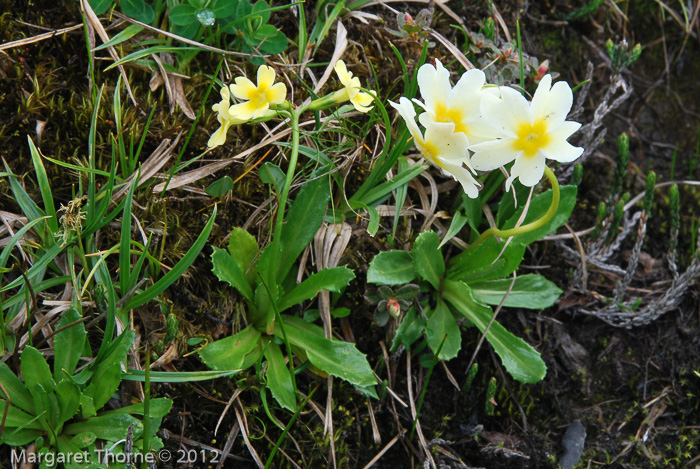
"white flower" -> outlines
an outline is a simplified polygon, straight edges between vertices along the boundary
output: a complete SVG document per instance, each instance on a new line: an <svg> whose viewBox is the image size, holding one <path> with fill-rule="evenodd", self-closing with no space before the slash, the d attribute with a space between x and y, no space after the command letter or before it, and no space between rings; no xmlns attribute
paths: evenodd
<svg viewBox="0 0 700 469"><path fill-rule="evenodd" d="M337 103L348 101L352 103L356 110L364 113L368 112L372 109L371 105L375 99L368 93L360 91L361 83L358 77L353 77L353 73L348 71L346 65L343 60L338 60L335 65L334 68L344 88L335 92L333 96Z"/></svg>
<svg viewBox="0 0 700 469"><path fill-rule="evenodd" d="M478 69L472 69L463 74L453 89L450 80L450 73L444 67L438 59L436 65L426 64L420 67L417 76L420 91L425 103L414 100L419 106L423 107L433 121L455 123L455 132L463 132L468 138L471 145L498 137L496 132L481 118L480 103L483 94L496 88L484 89L486 79L484 73Z"/></svg>
<svg viewBox="0 0 700 469"><path fill-rule="evenodd" d="M246 122L246 120L236 118L230 115L229 111L231 107L230 104L230 96L228 87L224 86L220 92L222 99L222 101L213 105L212 109L218 113L217 118L221 125L219 129L212 134L207 144L208 148L212 148L221 145L225 142L227 132L230 125L240 124Z"/></svg>
<svg viewBox="0 0 700 469"><path fill-rule="evenodd" d="M284 83L274 83L276 74L273 68L263 65L259 67L257 74L257 87L252 81L245 77L237 77L234 84L230 85L231 94L241 100L248 100L242 103L231 106L228 111L231 116L245 121L263 116L271 104L280 104L284 102L286 94L286 87Z"/></svg>
<svg viewBox="0 0 700 469"><path fill-rule="evenodd" d="M552 75L546 75L542 79L530 103L514 88L500 87L500 98L486 94L481 101L481 112L485 120L500 134L501 138L470 146L472 152L471 163L475 169L489 171L515 160L505 186L508 191L513 179L518 178L523 185L532 187L538 183L543 175L547 158L564 163L573 161L581 155L584 149L568 144L567 140L582 124L565 120L573 102L573 93L567 82L559 82L551 87Z"/></svg>
<svg viewBox="0 0 700 469"><path fill-rule="evenodd" d="M444 123L432 121L426 113L422 113L419 119L421 123L425 128L425 135L422 134L415 120L416 114L412 101L402 96L399 104L389 101L392 106L396 109L405 121L416 146L427 160L461 183L466 194L472 198L477 198L479 184L468 169L464 168L464 164L469 165L469 160L467 154L468 139L464 133L455 131L455 126L453 122Z"/></svg>

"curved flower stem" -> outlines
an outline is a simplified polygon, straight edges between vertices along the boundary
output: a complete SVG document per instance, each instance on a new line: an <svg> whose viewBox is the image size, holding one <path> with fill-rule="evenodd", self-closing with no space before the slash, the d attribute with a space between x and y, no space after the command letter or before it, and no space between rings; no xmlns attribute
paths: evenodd
<svg viewBox="0 0 700 469"><path fill-rule="evenodd" d="M291 104L289 104L289 110L290 124L292 131L292 144L288 168L284 185L279 198L273 242L281 242L281 237L286 206L289 193L294 177L295 170L298 158L300 137L299 128L299 116L306 108L299 108L296 110L291 110Z"/></svg>
<svg viewBox="0 0 700 469"><path fill-rule="evenodd" d="M560 187L556 177L551 169L545 165L545 175L549 180L552 187L552 201L550 206L546 213L540 218L532 222L522 226L504 230L496 228L490 228L483 233L476 241L469 246L468 250L473 250L491 236L497 236L504 239L512 237L529 232L533 231L543 226L551 220L555 214L558 208L560 199Z"/></svg>

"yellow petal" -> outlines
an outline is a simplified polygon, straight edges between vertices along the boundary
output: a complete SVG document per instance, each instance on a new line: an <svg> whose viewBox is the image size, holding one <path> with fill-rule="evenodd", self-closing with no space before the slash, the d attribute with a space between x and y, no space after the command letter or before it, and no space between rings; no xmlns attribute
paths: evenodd
<svg viewBox="0 0 700 469"><path fill-rule="evenodd" d="M225 143L226 135L229 125L228 121L224 121L222 125L217 131L212 134L207 144L208 148L213 148L221 145Z"/></svg>
<svg viewBox="0 0 700 469"><path fill-rule="evenodd" d="M226 101L230 101L230 97L229 90L227 86L225 86L221 88L220 93L222 100Z"/></svg>
<svg viewBox="0 0 700 469"><path fill-rule="evenodd" d="M371 104L373 103L374 99L369 93L359 92L355 97L351 99L352 104L358 111L363 112L369 112L372 108Z"/></svg>
<svg viewBox="0 0 700 469"><path fill-rule="evenodd" d="M257 92L257 88L248 78L244 77L237 77L235 80L235 84L231 84L229 87L232 94L237 98L243 100L248 100L253 98Z"/></svg>
<svg viewBox="0 0 700 469"><path fill-rule="evenodd" d="M348 73L346 65L343 60L338 60L335 65L334 68L342 84L345 85L352 78L352 73Z"/></svg>
<svg viewBox="0 0 700 469"><path fill-rule="evenodd" d="M265 94L266 99L269 104L280 104L284 102L286 97L286 84L282 83L275 84L266 91Z"/></svg>
<svg viewBox="0 0 700 469"><path fill-rule="evenodd" d="M266 90L271 87L274 83L275 79L275 73L274 69L270 67L265 65L261 65L258 70L257 75L257 88L260 90Z"/></svg>
<svg viewBox="0 0 700 469"><path fill-rule="evenodd" d="M257 110L256 106L251 100L246 102L242 103L231 106L228 111L230 118L237 119L244 121L250 120L255 114Z"/></svg>
<svg viewBox="0 0 700 469"><path fill-rule="evenodd" d="M264 102L263 104L258 106L255 111L252 117L252 119L256 119L257 118L262 117L269 108L269 104L268 102Z"/></svg>

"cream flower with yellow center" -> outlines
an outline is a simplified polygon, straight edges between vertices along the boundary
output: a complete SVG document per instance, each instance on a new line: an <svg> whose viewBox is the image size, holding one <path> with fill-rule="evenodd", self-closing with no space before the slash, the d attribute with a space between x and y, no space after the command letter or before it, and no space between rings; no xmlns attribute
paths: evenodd
<svg viewBox="0 0 700 469"><path fill-rule="evenodd" d="M426 129L424 135L420 130L416 122L416 113L412 102L405 97L401 97L399 104L389 101L392 106L396 109L405 121L417 148L429 162L438 167L446 174L451 176L461 184L465 192L470 197L475 199L478 195L479 184L469 170L469 160L467 153L468 140L465 134L461 132L455 132L455 124L451 122L434 122L426 113L422 113L419 118L420 122Z"/></svg>
<svg viewBox="0 0 700 469"><path fill-rule="evenodd" d="M494 88L485 88L485 73L478 69L472 69L463 74L453 89L450 80L450 72L436 59L436 65L426 64L420 67L417 76L419 87L424 103L414 100L419 105L423 108L433 121L446 123L450 122L455 125L455 131L464 133L468 138L470 144L476 144L496 137L497 135L489 125L482 120L480 109L480 102L484 93L491 93Z"/></svg>
<svg viewBox="0 0 700 469"><path fill-rule="evenodd" d="M276 75L274 69L265 65L259 67L257 74L257 87L252 81L245 77L237 77L234 84L230 85L231 94L240 100L246 100L248 101L231 106L228 111L232 117L245 121L263 116L271 105L284 103L286 95L286 87L284 83L274 83Z"/></svg>
<svg viewBox="0 0 700 469"><path fill-rule="evenodd" d="M551 75L546 75L541 81L530 103L514 88L500 87L500 97L485 95L481 102L481 112L485 121L500 134L500 138L469 146L474 153L470 159L474 169L489 171L514 161L510 175L506 181L506 189L509 189L513 179L518 178L523 185L532 187L538 183L543 176L547 158L564 163L573 161L581 155L584 149L568 144L567 139L580 128L581 123L565 120L572 106L573 100L572 90L566 82L558 82L553 87Z"/></svg>
<svg viewBox="0 0 700 469"><path fill-rule="evenodd" d="M348 72L346 65L343 60L338 60L335 65L334 68L344 88L335 92L333 96L337 102L341 102L350 101L358 112L368 112L372 109L371 105L374 100L373 96L368 93L360 91L361 85L359 78L353 76L352 72Z"/></svg>

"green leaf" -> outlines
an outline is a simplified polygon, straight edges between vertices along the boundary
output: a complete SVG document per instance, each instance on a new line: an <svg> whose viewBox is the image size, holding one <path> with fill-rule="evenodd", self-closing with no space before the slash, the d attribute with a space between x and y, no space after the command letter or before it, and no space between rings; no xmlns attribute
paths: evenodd
<svg viewBox="0 0 700 469"><path fill-rule="evenodd" d="M439 236L434 232L428 231L423 233L417 238L412 251L414 268L419 277L427 281L438 291L440 287L440 282L445 270L444 260L441 252L438 247L440 243Z"/></svg>
<svg viewBox="0 0 700 469"><path fill-rule="evenodd" d="M256 362L262 354L260 343L261 333L251 325L249 326L234 335L218 341L212 342L198 352L200 357L208 367L214 370L226 370L243 369L247 368Z"/></svg>
<svg viewBox="0 0 700 469"><path fill-rule="evenodd" d="M284 327L287 338L292 345L302 349L306 352L308 358L312 365L329 374L338 377L358 386L364 387L376 384L376 380L364 354L358 351L354 344L342 341L325 339L322 329L299 318L287 316L283 316ZM276 322L274 332L277 337L284 338L280 327Z"/></svg>
<svg viewBox="0 0 700 469"><path fill-rule="evenodd" d="M52 378L49 366L41 353L35 348L31 346L25 346L22 352L20 359L21 370L26 386L31 394L35 395L36 386L39 385L48 392L53 392L55 388L55 384Z"/></svg>
<svg viewBox="0 0 700 469"><path fill-rule="evenodd" d="M180 4L175 6L170 9L169 16L170 22L175 25L182 26L186 26L196 21L197 23L196 10L193 6L184 4Z"/></svg>
<svg viewBox="0 0 700 469"><path fill-rule="evenodd" d="M65 427L64 432L68 436L76 435L87 432L93 433L99 439L116 442L125 438L130 426L134 424L133 431L134 441L143 431L143 426L141 422L134 417L128 414L117 414L115 415L102 415L90 418L89 420L70 424Z"/></svg>
<svg viewBox="0 0 700 469"><path fill-rule="evenodd" d="M408 283L412 281L416 278L416 274L413 264L413 258L409 252L397 250L392 250L378 253L371 262L367 274L367 282L382 285L400 285Z"/></svg>
<svg viewBox="0 0 700 469"><path fill-rule="evenodd" d="M460 211L456 211L454 215L449 228L447 232L440 243L439 248L440 248L456 235L464 226L468 222L468 217Z"/></svg>
<svg viewBox="0 0 700 469"><path fill-rule="evenodd" d="M150 400L149 414L151 418L162 418L170 412L173 402L167 398L156 398ZM108 411L102 412L101 416L120 414L129 414L144 415L144 402L139 402L141 403L131 405ZM144 370L137 370L142 372Z"/></svg>
<svg viewBox="0 0 700 469"><path fill-rule="evenodd" d="M552 219L543 226L533 231L516 236L511 241L517 243L526 245L540 239L549 234L554 232L568 220L575 206L577 191L577 187L571 185L561 186L560 197L560 202L556 212ZM551 189L533 197L523 224L524 225L534 221L542 217L550 207L552 199L552 192ZM521 214L524 207L521 206L505 224L503 229L509 229L514 227Z"/></svg>
<svg viewBox="0 0 700 469"><path fill-rule="evenodd" d="M141 22L149 24L154 20L155 13L152 7L142 0L120 0L121 7L124 14Z"/></svg>
<svg viewBox="0 0 700 469"><path fill-rule="evenodd" d="M236 262L250 284L253 285L256 279L256 266L253 260L258 256L259 250L256 238L242 228L234 227L229 236L228 250L232 258Z"/></svg>
<svg viewBox="0 0 700 469"><path fill-rule="evenodd" d="M278 345L271 341L265 349L264 355L267 360L268 366L266 375L267 381L267 385L276 401L283 407L295 413L297 407L296 398L294 390L294 385L290 371L286 366L284 357Z"/></svg>
<svg viewBox="0 0 700 469"><path fill-rule="evenodd" d="M63 372L72 375L82 354L87 334L83 323L79 323L57 333L54 338L54 379L57 383L64 379ZM63 315L57 326L58 330L59 329L81 319L80 313L73 306L62 314Z"/></svg>
<svg viewBox="0 0 700 469"><path fill-rule="evenodd" d="M426 328L426 334L429 346L434 353L440 352L438 358L441 360L449 360L457 356L461 347L461 336L460 329L447 305L439 298L435 310L431 313L428 309L425 314L429 317ZM442 348L440 351L441 344Z"/></svg>
<svg viewBox="0 0 700 469"><path fill-rule="evenodd" d="M216 18L224 18L232 16L235 14L238 3L237 1L227 0L214 0L209 6L212 12L215 14Z"/></svg>
<svg viewBox="0 0 700 469"><path fill-rule="evenodd" d="M405 348L409 349L415 341L419 339L426 327L427 323L421 316L416 313L415 308L411 307L407 312L398 328L394 337L390 351L394 353L402 344Z"/></svg>
<svg viewBox="0 0 700 469"><path fill-rule="evenodd" d="M8 431L7 428L18 428L22 427L28 429L42 430L43 428L38 419L33 416L18 409L10 404L7 409L8 411L5 422L6 432ZM0 398L0 418L4 412L8 404L6 400ZM4 432L2 436L5 436Z"/></svg>
<svg viewBox="0 0 700 469"><path fill-rule="evenodd" d="M481 281L504 277L515 271L522 261L526 246L520 243L510 242L504 250L505 242L499 242L495 237L491 237L473 250L469 249L451 258L448 264L447 277L452 280L459 280L469 283L473 281Z"/></svg>
<svg viewBox="0 0 700 469"><path fill-rule="evenodd" d="M179 372L165 372L151 371L149 379L151 383L176 383L201 381L215 379L223 377L227 377L237 373L242 370L237 369L233 370L213 371ZM122 380L145 382L145 370L128 369L126 373L122 375Z"/></svg>
<svg viewBox="0 0 700 469"><path fill-rule="evenodd" d="M80 390L77 385L68 379L64 379L57 384L56 389L56 393L60 405L59 426L71 419L78 411L80 406L80 399L81 395Z"/></svg>
<svg viewBox="0 0 700 469"><path fill-rule="evenodd" d="M279 54L283 52L287 49L288 45L288 39L282 32L275 29L276 33L266 38L260 46L261 51L267 54Z"/></svg>
<svg viewBox="0 0 700 469"><path fill-rule="evenodd" d="M300 191L285 218L285 223L282 230L281 249L281 256L276 278L280 283L285 278L294 263L306 247L313 239L316 233L322 224L327 205L330 198L330 191L327 178L319 178L313 181L307 182Z"/></svg>
<svg viewBox="0 0 700 469"><path fill-rule="evenodd" d="M497 321L493 321L485 337L499 356L505 368L514 379L524 383L535 383L541 381L546 373L546 366L539 353L528 344L508 331ZM468 319L483 333L491 321L493 314L489 306L476 302L468 285L459 281L446 280L443 284L443 298L451 304L457 311Z"/></svg>
<svg viewBox="0 0 700 469"><path fill-rule="evenodd" d="M163 292L173 283L180 278L193 262L204 246L212 229L217 212L217 206L215 206L211 216L203 230L187 252L175 266L152 286L142 293L135 295L124 310L128 311L144 304Z"/></svg>
<svg viewBox="0 0 700 469"><path fill-rule="evenodd" d="M37 182L39 186L46 215L50 217L47 222L51 231L56 233L58 230L58 222L51 189L42 159L30 136L27 136L29 144L32 161L37 178Z"/></svg>
<svg viewBox="0 0 700 469"><path fill-rule="evenodd" d="M505 301L503 306L533 309L543 309L552 306L559 298L562 292L555 284L538 274L527 274L516 278L514 285ZM507 278L469 284L476 300L493 305L499 305L513 280Z"/></svg>
<svg viewBox="0 0 700 469"><path fill-rule="evenodd" d="M100 45L92 49L93 52L115 46L127 40L140 33L145 27L135 24L131 24L113 37L106 43ZM77 166L71 165L74 169L79 171L83 170L94 171L97 173L108 177L110 174L99 170L95 170L88 168L84 168ZM50 158L45 158L57 164L70 164L58 161ZM110 5L114 0L109 0Z"/></svg>
<svg viewBox="0 0 700 469"><path fill-rule="evenodd" d="M332 292L339 292L351 282L355 277L354 272L345 266L328 268L310 276L282 298L278 305L278 311L281 312L294 305L306 300L312 299L322 290L328 290Z"/></svg>
<svg viewBox="0 0 700 469"><path fill-rule="evenodd" d="M285 183L286 176L284 172L279 168L281 167L269 162L265 162L261 167L259 171L259 176L261 181L266 184L270 184L274 186L274 190L279 194L281 190Z"/></svg>
<svg viewBox="0 0 700 469"><path fill-rule="evenodd" d="M118 388L121 380L121 366L118 362L108 367L99 367L95 372L91 379L90 383L82 393L86 396L91 397L96 410L101 409L112 397Z"/></svg>
<svg viewBox="0 0 700 469"><path fill-rule="evenodd" d="M213 251L211 258L213 266L212 270L219 280L224 281L239 291L244 298L251 302L253 301L253 291L238 263L232 257L227 251L213 246Z"/></svg>
<svg viewBox="0 0 700 469"><path fill-rule="evenodd" d="M9 446L24 446L34 441L44 433L44 430L34 429L20 429L22 430L7 431L3 432L2 437L0 440L0 444L5 444Z"/></svg>
<svg viewBox="0 0 700 469"><path fill-rule="evenodd" d="M213 197L222 197L234 188L234 183L232 179L228 176L224 176L211 184L205 189L205 193Z"/></svg>
<svg viewBox="0 0 700 469"><path fill-rule="evenodd" d="M113 4L115 0L89 0L89 3L93 10L96 15L100 15L107 11Z"/></svg>
<svg viewBox="0 0 700 469"><path fill-rule="evenodd" d="M27 388L4 362L0 361L0 382L2 382L6 392L8 393L10 401L16 406L32 414L36 413L34 407L31 397ZM6 398L5 394L0 392L0 398Z"/></svg>

